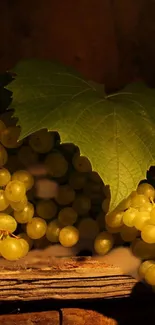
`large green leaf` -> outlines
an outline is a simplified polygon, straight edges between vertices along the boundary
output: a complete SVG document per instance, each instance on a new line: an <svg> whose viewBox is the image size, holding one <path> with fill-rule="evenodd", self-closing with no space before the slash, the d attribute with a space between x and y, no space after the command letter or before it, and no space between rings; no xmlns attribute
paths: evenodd
<svg viewBox="0 0 155 325"><path fill-rule="evenodd" d="M57 130L60 134L63 141L68 141L73 142L80 147L82 153L90 158L92 162L94 170L99 172L105 182L110 185L112 197L111 207L113 207L136 186L139 180L145 177L146 170L150 165L154 163L155 153L155 90L150 89L141 83L130 85L121 92L108 96L104 94L104 87L86 81L73 71L61 65L50 62L30 60L19 63L14 70L17 75L16 79L9 85L9 89L13 92L13 100L12 105L22 127L21 139L22 138L41 128L46 127L50 130Z"/></svg>

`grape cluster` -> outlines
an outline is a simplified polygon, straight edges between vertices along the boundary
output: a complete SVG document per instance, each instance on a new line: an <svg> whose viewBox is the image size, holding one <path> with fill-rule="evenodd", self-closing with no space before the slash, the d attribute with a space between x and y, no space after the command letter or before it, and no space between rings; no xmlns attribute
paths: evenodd
<svg viewBox="0 0 155 325"><path fill-rule="evenodd" d="M114 244L114 236L105 229L105 216L108 211L110 202L110 196L109 187L105 185L98 173L92 170L92 166L90 160L86 157L80 154L80 150L75 144L69 143L61 143L60 137L58 133L49 131L43 129L34 133L21 141L18 141L21 132L20 128L9 115L1 116L0 123L0 256L8 260L16 260L25 256L32 248L44 248L58 243L64 247L72 247L82 240L86 239L94 241L94 249L96 253L103 255L109 251ZM46 171L46 177L50 181L54 181L57 185L57 189L52 197L44 199L37 194L36 187L36 182L38 182L38 175L35 175L35 166L39 164L42 165Z"/></svg>

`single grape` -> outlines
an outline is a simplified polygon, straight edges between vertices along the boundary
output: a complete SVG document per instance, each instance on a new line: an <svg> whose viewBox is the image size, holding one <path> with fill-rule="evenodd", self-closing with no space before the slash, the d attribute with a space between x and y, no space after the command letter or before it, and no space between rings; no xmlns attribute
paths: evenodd
<svg viewBox="0 0 155 325"><path fill-rule="evenodd" d="M72 143L64 143L60 144L59 148L62 153L67 160L68 161L72 161L72 159L75 154L79 154L80 156L80 151L79 147Z"/></svg>
<svg viewBox="0 0 155 325"><path fill-rule="evenodd" d="M26 195L25 195L22 200L18 202L14 202L10 201L10 205L13 210L17 211L21 211L25 208L28 203L28 200Z"/></svg>
<svg viewBox="0 0 155 325"><path fill-rule="evenodd" d="M33 217L31 221L27 223L26 228L26 232L28 236L32 239L38 239L44 236L46 232L47 226L47 225L46 221L38 217Z"/></svg>
<svg viewBox="0 0 155 325"><path fill-rule="evenodd" d="M18 141L20 134L21 130L19 126L11 126L6 128L1 132L1 136L0 139L3 146L7 148L16 148L22 145L23 141Z"/></svg>
<svg viewBox="0 0 155 325"><path fill-rule="evenodd" d="M130 227L130 228L124 225L121 230L120 233L121 238L126 242L131 242L136 239L137 235L138 235L138 232L136 228L134 227Z"/></svg>
<svg viewBox="0 0 155 325"><path fill-rule="evenodd" d="M155 198L155 190L153 186L147 183L144 183L140 184L137 188L137 193L140 194L144 195L149 199L154 200Z"/></svg>
<svg viewBox="0 0 155 325"><path fill-rule="evenodd" d="M141 230L142 230L144 226L150 222L150 212L146 211L142 211L142 212L139 211L134 220L133 223L136 229Z"/></svg>
<svg viewBox="0 0 155 325"><path fill-rule="evenodd" d="M17 222L16 221L12 216L8 215L5 213L0 212L0 231L5 231L11 233L12 233L16 230L17 226Z"/></svg>
<svg viewBox="0 0 155 325"><path fill-rule="evenodd" d="M20 162L26 167L32 166L33 165L37 163L38 159L38 154L34 151L33 150L30 146L24 145L18 150L17 156Z"/></svg>
<svg viewBox="0 0 155 325"><path fill-rule="evenodd" d="M73 189L78 190L83 189L86 183L86 175L84 173L80 173L76 171L72 171L69 177L69 181L68 179L69 184Z"/></svg>
<svg viewBox="0 0 155 325"><path fill-rule="evenodd" d="M0 169L2 167L7 163L8 159L8 155L6 150L0 143Z"/></svg>
<svg viewBox="0 0 155 325"><path fill-rule="evenodd" d="M68 163L64 157L60 152L55 152L48 154L45 160L45 165L50 176L51 175L53 177L58 178L62 177L67 173L68 169Z"/></svg>
<svg viewBox="0 0 155 325"><path fill-rule="evenodd" d="M58 189L58 192L56 194L55 201L60 205L65 205L63 206L71 204L74 201L75 197L75 191L68 185L60 185Z"/></svg>
<svg viewBox="0 0 155 325"><path fill-rule="evenodd" d="M32 203L28 202L27 204L22 211L14 211L14 217L17 222L22 224L25 223L30 222L32 219L34 215L34 207Z"/></svg>
<svg viewBox="0 0 155 325"><path fill-rule="evenodd" d="M128 227L133 227L134 225L134 220L138 213L138 210L134 208L130 208L126 210L123 214L123 223Z"/></svg>
<svg viewBox="0 0 155 325"><path fill-rule="evenodd" d="M131 200L131 207L135 208L139 208L144 205L144 204L149 202L149 200L145 195L141 194L136 194L138 195L133 196Z"/></svg>
<svg viewBox="0 0 155 325"><path fill-rule="evenodd" d="M151 260L147 260L142 263L141 264L139 268L138 273L141 279L144 279L146 272L149 268L151 266L154 264L155 264L155 261Z"/></svg>
<svg viewBox="0 0 155 325"><path fill-rule="evenodd" d="M30 135L29 140L29 144L32 149L38 153L46 153L50 152L53 148L54 147L54 143L55 137L54 132L48 132L48 130L46 129L42 129Z"/></svg>
<svg viewBox="0 0 155 325"><path fill-rule="evenodd" d="M46 236L46 237L50 242L55 243L59 242L59 235L60 231L62 228L62 227L57 219L52 221L47 225Z"/></svg>
<svg viewBox="0 0 155 325"><path fill-rule="evenodd" d="M52 219L56 216L58 208L57 207L57 206L53 200L39 200L36 205L36 211L39 217L40 217L47 220Z"/></svg>
<svg viewBox="0 0 155 325"><path fill-rule="evenodd" d="M146 282L151 285L154 286L155 284L155 265L151 265L146 271L146 272L144 277Z"/></svg>
<svg viewBox="0 0 155 325"><path fill-rule="evenodd" d="M113 247L114 241L113 235L105 231L104 231L100 233L99 233L95 239L94 244L94 248L97 254L102 255L104 255L108 253L112 248Z"/></svg>
<svg viewBox="0 0 155 325"><path fill-rule="evenodd" d="M102 210L106 213L108 213L110 204L110 200L107 198L103 200L102 205Z"/></svg>
<svg viewBox="0 0 155 325"><path fill-rule="evenodd" d="M0 252L3 258L4 258L11 261L17 260L21 258L25 255L27 254L24 243L20 239L14 238L8 236L7 238L2 240L1 243L0 248Z"/></svg>
<svg viewBox="0 0 155 325"><path fill-rule="evenodd" d="M5 194L5 191L4 190L0 190L0 211L3 211L8 208L9 204L9 202Z"/></svg>
<svg viewBox="0 0 155 325"><path fill-rule="evenodd" d="M29 248L29 251L32 249L34 241L25 233L23 232L18 234L18 238L24 239L28 244Z"/></svg>
<svg viewBox="0 0 155 325"><path fill-rule="evenodd" d="M142 230L141 234L141 238L147 243L151 244L155 243L155 225L145 225Z"/></svg>
<svg viewBox="0 0 155 325"><path fill-rule="evenodd" d="M76 211L71 207L66 207L62 209L61 209L58 215L58 220L62 226L64 226L73 225L77 220L78 216Z"/></svg>
<svg viewBox="0 0 155 325"><path fill-rule="evenodd" d="M155 225L155 208L154 206L150 213L150 223L154 225Z"/></svg>
<svg viewBox="0 0 155 325"><path fill-rule="evenodd" d="M149 244L138 238L135 238L137 239L133 241L131 245L131 249L134 255L143 260L147 259L151 259L155 257L155 244Z"/></svg>
<svg viewBox="0 0 155 325"><path fill-rule="evenodd" d="M77 243L79 239L79 233L78 229L73 226L67 226L65 227L60 230L59 237L59 242L60 242L62 246L67 247L73 247L76 243L77 245Z"/></svg>
<svg viewBox="0 0 155 325"><path fill-rule="evenodd" d="M33 177L28 171L24 170L19 170L15 172L14 172L12 176L12 180L16 180L15 181L17 180L23 183L24 183L26 190L27 191L31 189L33 187L34 183L34 179Z"/></svg>
<svg viewBox="0 0 155 325"><path fill-rule="evenodd" d="M10 181L7 185L5 189L5 194L8 200L14 202L18 202L22 200L25 196L26 190L24 183L17 180L12 180L14 181Z"/></svg>
<svg viewBox="0 0 155 325"><path fill-rule="evenodd" d="M105 214L102 210L97 216L96 218L96 222L98 223L99 228L101 231L105 229Z"/></svg>
<svg viewBox="0 0 155 325"><path fill-rule="evenodd" d="M99 232L99 227L97 221L89 217L85 217L87 218L83 218L79 223L77 229L78 227L79 233L80 238L92 239L96 239L95 238Z"/></svg>
<svg viewBox="0 0 155 325"><path fill-rule="evenodd" d="M108 226L111 227L117 228L123 225L123 211L120 211L120 212L116 210L113 211L105 216L105 219Z"/></svg>
<svg viewBox="0 0 155 325"><path fill-rule="evenodd" d="M86 214L90 211L91 207L91 202L90 198L82 194L77 196L72 204L72 208L77 212L77 214L82 216Z"/></svg>
<svg viewBox="0 0 155 325"><path fill-rule="evenodd" d="M5 168L0 168L0 187L3 187L7 185L11 179L11 175L9 171Z"/></svg>
<svg viewBox="0 0 155 325"><path fill-rule="evenodd" d="M72 160L73 165L76 171L77 170L79 172L84 172L84 173L92 171L92 167L91 163L87 157L83 156L79 156L79 154L75 154Z"/></svg>

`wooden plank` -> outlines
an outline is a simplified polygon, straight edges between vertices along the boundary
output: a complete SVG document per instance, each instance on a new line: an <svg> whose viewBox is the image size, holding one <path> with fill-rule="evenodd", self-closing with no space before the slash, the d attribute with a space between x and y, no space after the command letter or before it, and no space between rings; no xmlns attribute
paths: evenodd
<svg viewBox="0 0 155 325"><path fill-rule="evenodd" d="M117 321L111 318L109 318L95 311L89 310L85 310L76 308L72 309L70 308L66 308L68 309L63 309L61 310L62 314L62 325L83 325L87 324L92 325L117 325L118 323Z"/></svg>
<svg viewBox="0 0 155 325"><path fill-rule="evenodd" d="M44 312L28 313L21 314L7 315L0 315L0 324L11 325L17 325L15 324L22 325L46 325L59 325L60 323L59 311L48 311L48 312Z"/></svg>

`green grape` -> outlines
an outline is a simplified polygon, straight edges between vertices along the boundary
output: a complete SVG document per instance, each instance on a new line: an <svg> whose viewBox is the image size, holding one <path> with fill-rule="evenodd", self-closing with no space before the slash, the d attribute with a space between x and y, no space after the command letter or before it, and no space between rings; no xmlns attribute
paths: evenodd
<svg viewBox="0 0 155 325"><path fill-rule="evenodd" d="M13 210L17 211L21 211L25 208L28 203L28 200L26 195L25 195L22 200L18 202L14 202L10 201L10 205Z"/></svg>
<svg viewBox="0 0 155 325"><path fill-rule="evenodd" d="M31 222L32 219L34 215L34 207L32 203L28 202L27 204L22 211L14 211L14 217L17 222L22 224L24 223Z"/></svg>
<svg viewBox="0 0 155 325"><path fill-rule="evenodd" d="M28 254L29 250L29 245L27 241L23 238L21 238L17 240L21 241L20 242L23 250L22 257L24 257Z"/></svg>
<svg viewBox="0 0 155 325"><path fill-rule="evenodd" d="M146 271L146 272L144 277L146 282L151 285L154 286L155 284L155 265L151 265Z"/></svg>
<svg viewBox="0 0 155 325"><path fill-rule="evenodd" d="M140 239L137 238L137 239L133 241L131 245L131 249L134 255L138 257L143 260L147 259L151 259L155 257L155 244L149 244Z"/></svg>
<svg viewBox="0 0 155 325"><path fill-rule="evenodd" d="M77 220L78 216L76 211L71 207L66 207L61 210L60 211L58 215L58 220L62 226L64 226L73 225Z"/></svg>
<svg viewBox="0 0 155 325"><path fill-rule="evenodd" d="M43 236L43 237L39 239L33 240L34 248L37 249L44 249L51 245L51 244L46 237L46 235Z"/></svg>
<svg viewBox="0 0 155 325"><path fill-rule="evenodd" d="M43 218L44 219L48 219L46 220L52 219L56 216L58 208L57 207L57 206L53 200L49 199L50 200L41 200L37 202L36 207L36 211L39 217Z"/></svg>
<svg viewBox="0 0 155 325"><path fill-rule="evenodd" d="M16 230L17 226L17 222L16 221L12 216L8 215L5 213L0 212L0 231L5 231L11 233L12 233Z"/></svg>
<svg viewBox="0 0 155 325"><path fill-rule="evenodd" d="M96 171L90 171L88 175L88 179L93 182L97 184L103 184L103 183L102 179Z"/></svg>
<svg viewBox="0 0 155 325"><path fill-rule="evenodd" d="M5 191L4 190L0 190L0 211L3 211L8 208L9 204L9 202L7 198L6 199Z"/></svg>
<svg viewBox="0 0 155 325"><path fill-rule="evenodd" d="M79 239L79 233L78 229L73 226L67 226L65 227L60 230L59 237L59 241L63 247L72 247L77 244L77 243Z"/></svg>
<svg viewBox="0 0 155 325"><path fill-rule="evenodd" d="M63 206L71 204L74 201L75 197L75 191L68 185L60 185L58 189L58 193L57 193L55 198L56 202L60 205L65 205Z"/></svg>
<svg viewBox="0 0 155 325"><path fill-rule="evenodd" d="M71 172L71 173L69 177L69 181L68 179L69 184L73 189L78 190L83 189L86 183L86 178L85 174L77 172L78 171L75 171Z"/></svg>
<svg viewBox="0 0 155 325"><path fill-rule="evenodd" d="M0 168L0 187L3 187L7 185L11 179L11 175L9 171L5 168Z"/></svg>
<svg viewBox="0 0 155 325"><path fill-rule="evenodd" d="M23 232L18 234L18 238L24 239L28 244L29 248L28 250L30 251L32 249L34 242L26 233Z"/></svg>
<svg viewBox="0 0 155 325"><path fill-rule="evenodd" d="M139 208L144 205L144 204L149 202L149 200L145 195L141 194L138 194L134 196L131 198L131 207L135 208Z"/></svg>
<svg viewBox="0 0 155 325"><path fill-rule="evenodd" d="M73 156L76 154L80 155L80 151L79 147L72 143L62 143L62 145L61 143L59 147L60 149L60 150L64 156L67 160L68 161L72 161Z"/></svg>
<svg viewBox="0 0 155 325"><path fill-rule="evenodd" d="M100 233L99 233L95 239L94 244L94 248L97 254L102 255L104 255L108 253L112 248L114 243L114 239L113 235L105 231L104 231Z"/></svg>
<svg viewBox="0 0 155 325"><path fill-rule="evenodd" d="M25 196L26 190L24 183L17 180L12 180L14 181L10 181L7 185L5 189L5 194L8 200L14 202L18 202L22 200Z"/></svg>
<svg viewBox="0 0 155 325"><path fill-rule="evenodd" d="M50 176L51 175L53 177L58 178L62 177L67 173L68 169L68 163L64 157L60 152L55 152L48 154L45 160L45 165Z"/></svg>
<svg viewBox="0 0 155 325"><path fill-rule="evenodd" d="M95 238L99 232L99 227L97 221L89 217L85 218L83 218L79 223L77 229L78 227L80 238L92 239L96 239Z"/></svg>
<svg viewBox="0 0 155 325"><path fill-rule="evenodd" d="M117 227L109 227L106 223L105 228L109 233L116 234L121 232L123 226Z"/></svg>
<svg viewBox="0 0 155 325"><path fill-rule="evenodd" d="M47 227L47 225L46 221L38 217L33 217L31 221L27 223L26 228L26 232L28 236L32 239L39 239L45 235Z"/></svg>
<svg viewBox="0 0 155 325"><path fill-rule="evenodd" d="M103 200L102 205L102 210L106 213L108 213L110 204L110 200L107 198Z"/></svg>
<svg viewBox="0 0 155 325"><path fill-rule="evenodd" d="M90 198L86 196L81 194L82 195L78 195L75 199L72 205L72 208L76 211L78 215L82 216L86 214L90 211L91 207L91 202Z"/></svg>
<svg viewBox="0 0 155 325"><path fill-rule="evenodd" d="M54 132L48 132L48 130L46 129L42 129L36 132L31 135L30 134L29 140L29 144L32 149L38 153L47 153L51 151L53 149L54 145L55 136Z"/></svg>
<svg viewBox="0 0 155 325"><path fill-rule="evenodd" d="M106 224L110 227L114 227L114 228L116 227L117 228L123 225L123 211L121 211L113 210L113 211L105 216Z"/></svg>
<svg viewBox="0 0 155 325"><path fill-rule="evenodd" d="M151 210L150 215L150 223L154 225L155 225L155 207Z"/></svg>
<svg viewBox="0 0 155 325"><path fill-rule="evenodd" d="M146 211L142 211L142 212L139 211L135 217L133 223L136 229L141 230L142 230L144 226L150 222L150 212Z"/></svg>
<svg viewBox="0 0 155 325"><path fill-rule="evenodd" d="M134 227L130 227L130 228L124 225L121 230L120 233L121 238L126 242L130 242L136 239L136 238L138 234L138 232L136 228Z"/></svg>
<svg viewBox="0 0 155 325"><path fill-rule="evenodd" d="M52 221L47 225L46 236L46 237L48 240L49 241L53 243L55 243L59 242L59 235L60 231L62 228L62 227L57 219Z"/></svg>
<svg viewBox="0 0 155 325"><path fill-rule="evenodd" d="M27 254L25 248L24 244L23 244L22 240L15 238L10 237L8 236L7 238L2 240L1 243L0 248L0 252L3 258L4 258L11 261L17 260L21 258L25 255Z"/></svg>
<svg viewBox="0 0 155 325"><path fill-rule="evenodd" d="M87 173L88 172L92 171L92 167L91 163L87 157L83 156L79 156L79 154L75 154L72 160L73 165L76 171L81 172Z"/></svg>
<svg viewBox="0 0 155 325"><path fill-rule="evenodd" d="M147 243L151 244L155 243L155 225L147 225L143 227L141 234L141 238Z"/></svg>
<svg viewBox="0 0 155 325"><path fill-rule="evenodd" d="M20 134L21 130L19 126L10 126L6 128L1 132L1 136L0 139L3 146L7 148L16 148L22 145L23 141L18 141Z"/></svg>
<svg viewBox="0 0 155 325"><path fill-rule="evenodd" d="M130 208L124 212L123 215L123 223L128 227L133 227L134 225L134 220L138 213L138 210L134 208Z"/></svg>
<svg viewBox="0 0 155 325"><path fill-rule="evenodd" d="M139 268L138 273L141 279L144 279L146 272L149 268L151 266L154 264L155 264L155 261L151 260L147 260L142 263L141 264Z"/></svg>
<svg viewBox="0 0 155 325"><path fill-rule="evenodd" d="M137 188L137 193L140 194L144 195L145 196L149 199L154 200L155 198L155 190L153 186L147 183L141 183Z"/></svg>
<svg viewBox="0 0 155 325"><path fill-rule="evenodd" d="M2 167L7 163L8 159L8 155L6 150L0 143L0 169Z"/></svg>
<svg viewBox="0 0 155 325"><path fill-rule="evenodd" d="M98 223L99 228L101 231L105 229L105 214L102 210L97 216L96 218L96 222Z"/></svg>
<svg viewBox="0 0 155 325"><path fill-rule="evenodd" d="M33 177L28 171L24 170L19 170L15 172L14 172L12 176L12 180L17 180L23 183L24 183L26 190L27 191L31 189L33 187L34 183L34 179Z"/></svg>
<svg viewBox="0 0 155 325"><path fill-rule="evenodd" d="M34 151L33 150L30 146L24 145L18 150L17 156L19 160L23 165L27 167L33 165L37 163L38 159L38 154Z"/></svg>

